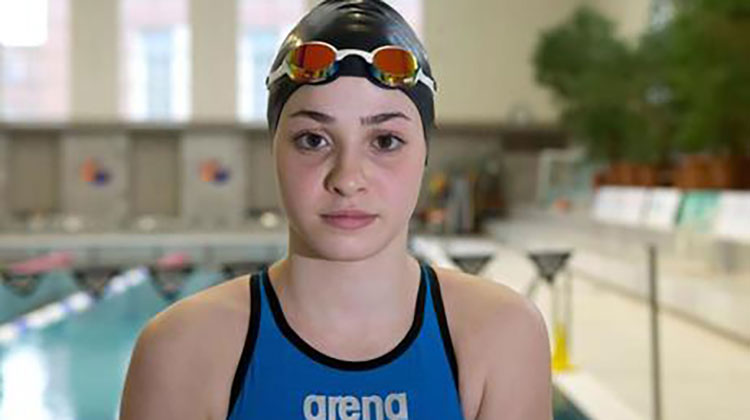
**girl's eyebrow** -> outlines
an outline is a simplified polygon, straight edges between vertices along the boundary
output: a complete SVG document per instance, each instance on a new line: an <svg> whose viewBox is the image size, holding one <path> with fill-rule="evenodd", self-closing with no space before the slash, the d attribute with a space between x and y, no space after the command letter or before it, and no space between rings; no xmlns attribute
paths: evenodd
<svg viewBox="0 0 750 420"><path fill-rule="evenodd" d="M380 124L396 118L401 118L411 122L411 118L400 112L388 112L386 113L382 113L366 117L361 118L360 121L361 125L365 126L374 125Z"/></svg>
<svg viewBox="0 0 750 420"><path fill-rule="evenodd" d="M366 126L381 124L393 119L400 118L410 121L412 120L408 116L401 112L387 112L360 118L361 125ZM333 116L317 111L304 109L295 112L291 114L290 118L295 118L302 117L309 118L324 124L329 124L335 122L336 120Z"/></svg>
<svg viewBox="0 0 750 420"><path fill-rule="evenodd" d="M317 111L302 109L304 110L297 111L291 114L290 118L304 117L312 119L323 124L327 124L335 122L335 118L327 114L322 113Z"/></svg>

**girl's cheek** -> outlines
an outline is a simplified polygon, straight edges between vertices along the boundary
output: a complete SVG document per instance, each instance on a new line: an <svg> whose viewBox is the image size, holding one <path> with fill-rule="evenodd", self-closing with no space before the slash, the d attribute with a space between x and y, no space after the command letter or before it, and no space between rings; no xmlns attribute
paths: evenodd
<svg viewBox="0 0 750 420"><path fill-rule="evenodd" d="M315 183L318 182L319 177L315 166L307 165L301 162L294 160L289 160L283 164L283 169L280 175L283 181L283 187L287 190L290 197L292 199L308 195L314 191Z"/></svg>

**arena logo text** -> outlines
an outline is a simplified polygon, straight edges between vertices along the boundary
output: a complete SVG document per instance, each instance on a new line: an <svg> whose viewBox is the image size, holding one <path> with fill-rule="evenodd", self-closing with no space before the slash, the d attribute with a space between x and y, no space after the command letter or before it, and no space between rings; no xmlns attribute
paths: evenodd
<svg viewBox="0 0 750 420"><path fill-rule="evenodd" d="M308 395L305 399L303 405L305 420L408 420L407 393L391 393L384 399L377 395L365 396L359 398L352 396L342 396Z"/></svg>

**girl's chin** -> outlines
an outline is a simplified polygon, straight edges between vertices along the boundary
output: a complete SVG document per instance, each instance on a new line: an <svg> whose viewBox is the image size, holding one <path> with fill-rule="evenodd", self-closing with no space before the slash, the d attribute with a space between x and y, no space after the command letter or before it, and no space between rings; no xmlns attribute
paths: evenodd
<svg viewBox="0 0 750 420"><path fill-rule="evenodd" d="M317 234L312 242L307 242L310 248L311 254L320 256L322 258L331 260L350 261L362 260L380 252L385 245L380 243L373 235L347 234L334 233L332 234Z"/></svg>

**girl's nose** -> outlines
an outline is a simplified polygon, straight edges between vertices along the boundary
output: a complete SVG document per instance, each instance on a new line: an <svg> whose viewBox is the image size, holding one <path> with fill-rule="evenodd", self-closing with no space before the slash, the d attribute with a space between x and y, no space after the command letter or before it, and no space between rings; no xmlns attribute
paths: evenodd
<svg viewBox="0 0 750 420"><path fill-rule="evenodd" d="M350 196L366 189L366 178L363 169L364 169L362 159L354 153L349 153L338 157L334 166L326 179L328 190L342 196Z"/></svg>

